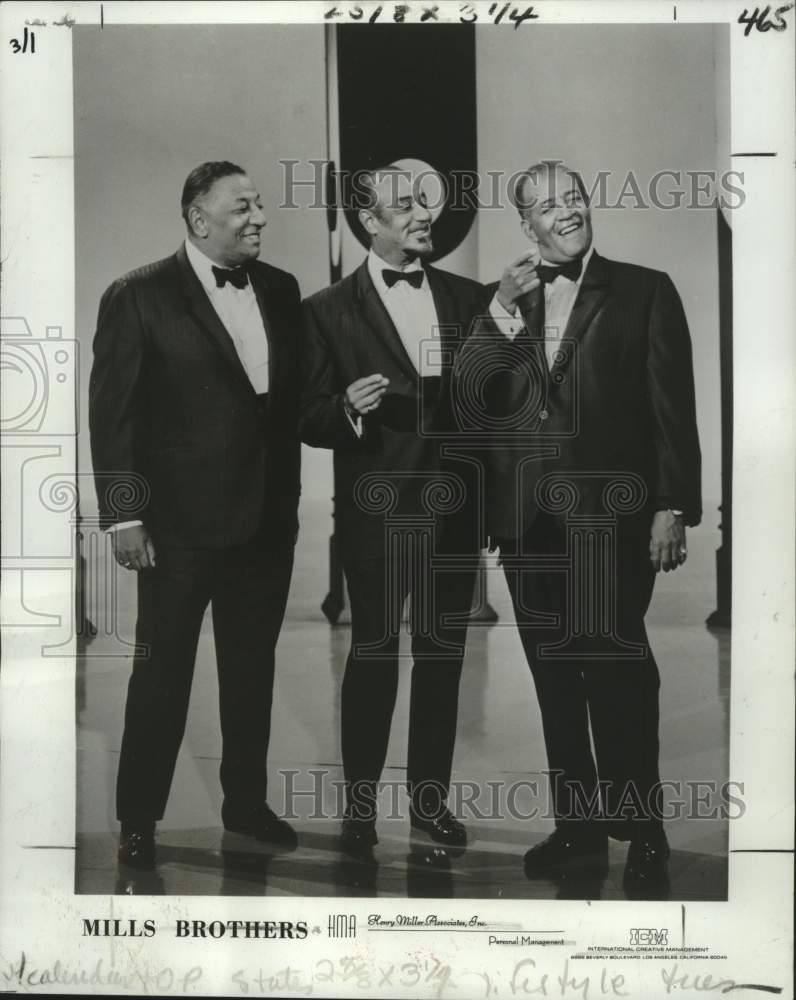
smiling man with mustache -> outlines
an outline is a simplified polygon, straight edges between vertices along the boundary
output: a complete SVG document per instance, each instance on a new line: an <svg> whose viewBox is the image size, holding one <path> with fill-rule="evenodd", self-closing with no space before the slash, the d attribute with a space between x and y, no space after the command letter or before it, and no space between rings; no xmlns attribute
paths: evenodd
<svg viewBox="0 0 796 1000"><path fill-rule="evenodd" d="M519 174L511 195L531 248L505 269L490 306L492 321L459 353L456 382L467 382L488 360L496 374L484 392L488 417L503 429L487 453L487 526L493 548L498 548L540 703L556 821L555 833L525 854L525 874L536 878L606 863L607 834L630 841L625 884L633 892L665 887L668 848L655 798L658 785L658 671L643 625L657 571L675 571L686 559L685 527L700 521L700 459L689 332L679 296L666 273L606 259L593 250L590 208L580 175L558 161L540 161Z"/></svg>
<svg viewBox="0 0 796 1000"><path fill-rule="evenodd" d="M369 256L355 272L304 302L302 437L309 445L334 449L336 526L351 604L352 642L342 688L342 756L347 798L342 835L343 851L371 864L374 860L377 784L384 766L398 681L399 641L403 603L412 593L412 671L407 772L412 827L439 843L461 847L466 841L465 827L446 808L456 729L458 692L468 612L472 601L479 539L468 464L444 456L445 436L451 433L450 378L452 362L483 296L482 285L428 265L433 248L430 213L418 177L391 165L365 175L358 218L370 242ZM462 564L456 571L433 572L436 556ZM444 621L458 615L458 625Z"/></svg>
<svg viewBox="0 0 796 1000"><path fill-rule="evenodd" d="M211 161L194 168L185 181L180 205L187 236L174 255L133 271L110 284L100 304L89 393L91 447L102 525L112 532L115 557L121 566L138 573L137 651L128 690L117 783L117 816L121 822L120 863L146 869L155 865L155 824L163 817L186 720L197 646L205 609L211 604L219 683L222 744L220 775L223 792L222 819L226 830L292 847L296 833L266 805L266 766L277 641L285 609L293 562L299 488L298 387L299 289L293 275L258 260L265 219L258 191L241 167L227 161ZM113 503L128 498L122 514Z"/></svg>

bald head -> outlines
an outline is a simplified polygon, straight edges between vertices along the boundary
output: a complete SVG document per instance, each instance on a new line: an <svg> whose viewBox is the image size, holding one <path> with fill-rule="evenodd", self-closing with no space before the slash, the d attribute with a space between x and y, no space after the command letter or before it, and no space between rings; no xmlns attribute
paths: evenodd
<svg viewBox="0 0 796 1000"><path fill-rule="evenodd" d="M583 257L591 246L592 236L591 218L584 185L578 173L559 161L539 161L520 173L510 192L510 198L521 216L521 228L542 259L555 264L563 263Z"/></svg>
<svg viewBox="0 0 796 1000"><path fill-rule="evenodd" d="M426 204L426 198L418 179L410 170L392 164L366 174L362 187L367 197L367 204L359 209L359 220L364 230L370 236L372 249L384 260L396 267L402 267L416 258L428 256L433 250L431 231L432 216Z"/></svg>
<svg viewBox="0 0 796 1000"><path fill-rule="evenodd" d="M576 185L584 202L588 203L588 196L581 177L578 171L570 167L562 161L554 160L540 160L528 167L516 176L508 194L510 200L521 216L533 206L535 193L542 181L551 180L554 185L562 182L568 186L572 180Z"/></svg>

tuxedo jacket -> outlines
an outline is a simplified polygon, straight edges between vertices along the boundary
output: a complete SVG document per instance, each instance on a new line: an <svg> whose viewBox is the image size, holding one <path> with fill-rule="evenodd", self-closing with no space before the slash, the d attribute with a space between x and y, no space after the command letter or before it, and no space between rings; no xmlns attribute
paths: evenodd
<svg viewBox="0 0 796 1000"><path fill-rule="evenodd" d="M556 514L618 517L620 524L640 526L647 539L652 512L668 508L683 510L686 524L697 525L701 516L701 457L697 431L691 345L685 314L674 285L665 273L604 258L594 252L589 262L567 325L549 370L544 348L544 292L541 286L523 302L524 329L510 342L487 316L457 358L456 381L470 381L486 366L495 374L484 383L484 414L480 453L487 467L486 492L487 531L494 538L518 538L526 532L541 507Z"/></svg>
<svg viewBox="0 0 796 1000"><path fill-rule="evenodd" d="M446 456L444 448L455 436L450 398L452 361L469 332L485 293L482 284L427 265L425 270L436 309L442 370L440 377L421 380L372 281L365 261L356 271L339 282L309 297L303 304L301 437L308 445L334 449L335 509L336 531L346 553L367 558L384 556L384 518L441 513L458 505L460 511L471 501L468 464ZM344 410L343 399L347 387L357 379L378 372L390 380L379 408L362 418L362 435L358 438ZM441 489L435 497L423 492L442 472ZM455 494L446 500L447 488Z"/></svg>
<svg viewBox="0 0 796 1000"><path fill-rule="evenodd" d="M133 271L111 284L100 303L89 392L89 418L92 455L102 526L140 518L157 541L180 547L218 548L243 544L264 528L276 537L295 533L300 471L300 444L298 434L298 335L300 296L294 276L259 261L250 265L249 274L263 318L269 346L269 390L266 416L228 333L189 262L183 245L175 255Z"/></svg>

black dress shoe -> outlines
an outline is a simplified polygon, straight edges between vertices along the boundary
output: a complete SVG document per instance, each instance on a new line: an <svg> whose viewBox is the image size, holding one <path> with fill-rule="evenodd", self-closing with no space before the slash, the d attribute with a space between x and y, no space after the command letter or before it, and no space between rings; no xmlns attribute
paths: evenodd
<svg viewBox="0 0 796 1000"><path fill-rule="evenodd" d="M345 818L342 825L340 840L340 847L342 852L349 857L367 864L376 865L376 860L372 848L378 841L374 822Z"/></svg>
<svg viewBox="0 0 796 1000"><path fill-rule="evenodd" d="M298 840L294 829L284 820L278 817L266 803L247 813L242 813L222 807L222 820L225 829L229 832L252 837L259 841L270 843L280 846L293 848L297 846Z"/></svg>
<svg viewBox="0 0 796 1000"><path fill-rule="evenodd" d="M636 833L631 839L623 879L624 887L655 888L668 886L668 860L670 852L667 840L662 830L648 833Z"/></svg>
<svg viewBox="0 0 796 1000"><path fill-rule="evenodd" d="M118 862L132 868L150 870L155 867L156 856L154 832L154 828L140 829L123 827L118 848Z"/></svg>
<svg viewBox="0 0 796 1000"><path fill-rule="evenodd" d="M547 877L585 869L597 870L607 866L607 835L601 831L569 829L559 826L551 835L528 850L524 857L524 871L528 878Z"/></svg>
<svg viewBox="0 0 796 1000"><path fill-rule="evenodd" d="M428 834L433 841L447 846L464 847L468 841L465 826L451 814L446 807L439 815L433 818L426 818L413 811L410 814L410 823L413 828Z"/></svg>

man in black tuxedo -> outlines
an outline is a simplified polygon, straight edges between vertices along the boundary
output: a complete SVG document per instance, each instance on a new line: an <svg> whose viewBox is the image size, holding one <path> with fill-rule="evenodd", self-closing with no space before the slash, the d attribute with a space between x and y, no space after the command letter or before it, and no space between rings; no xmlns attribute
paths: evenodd
<svg viewBox="0 0 796 1000"><path fill-rule="evenodd" d="M185 725L198 638L205 609L211 603L218 670L223 747L220 774L224 797L222 816L225 829L284 845L295 844L295 832L266 805L266 764L274 674L274 652L287 600L297 528L300 458L298 431L298 361L299 290L294 276L257 260L265 218L255 186L240 167L226 161L201 164L186 179L181 202L188 237L173 256L133 271L111 284L100 303L91 377L89 416L93 465L103 526L111 531L117 562L138 574L137 644L141 644L129 684L117 785L117 814L121 824L119 861L143 868L155 865L154 823L162 818Z"/></svg>
<svg viewBox="0 0 796 1000"><path fill-rule="evenodd" d="M344 851L371 859L375 833L377 786L385 761L398 680L400 621L407 592L412 594L412 673L407 771L411 824L442 844L462 846L466 841L465 827L446 808L456 728L459 678L478 555L477 507L471 463L444 450L453 441L450 384L452 360L468 330L484 291L479 284L423 263L432 251L431 217L418 179L392 166L367 175L359 220L371 239L369 257L353 274L304 301L302 437L307 444L334 449L335 518L351 604L352 642L342 688L342 754L347 793L342 842Z"/></svg>
<svg viewBox="0 0 796 1000"><path fill-rule="evenodd" d="M658 670L643 626L657 570L674 571L686 558L685 527L700 521L700 452L697 433L690 339L682 305L667 274L603 258L593 249L590 212L580 175L557 162L545 161L519 175L512 197L531 248L505 270L489 309L491 319L460 353L455 376L461 399L488 363L494 375L485 388L486 416L502 430L484 454L487 467L487 525L493 547L498 547L541 707L556 822L555 833L525 854L526 875L533 877L606 860L607 832L630 843L626 873L628 886L665 882L668 851L658 806Z"/></svg>

